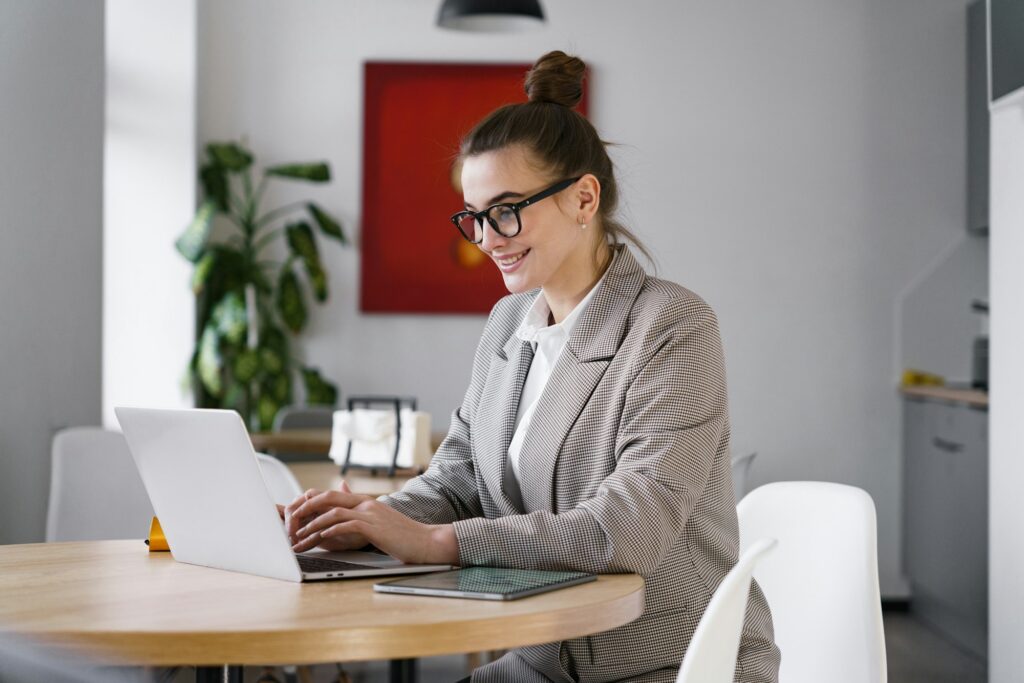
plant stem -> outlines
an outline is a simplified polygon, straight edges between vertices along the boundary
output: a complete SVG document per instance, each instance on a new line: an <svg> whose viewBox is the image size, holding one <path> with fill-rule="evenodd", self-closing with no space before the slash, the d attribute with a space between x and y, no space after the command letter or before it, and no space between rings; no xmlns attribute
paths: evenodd
<svg viewBox="0 0 1024 683"><path fill-rule="evenodd" d="M253 245L254 257L268 244L273 241L276 237L284 232L285 228L278 228L260 237L260 239L255 241Z"/></svg>
<svg viewBox="0 0 1024 683"><path fill-rule="evenodd" d="M259 218L255 221L255 225L258 229L266 224L280 216L294 210L300 206L304 207L307 202L299 202L291 203L270 211Z"/></svg>

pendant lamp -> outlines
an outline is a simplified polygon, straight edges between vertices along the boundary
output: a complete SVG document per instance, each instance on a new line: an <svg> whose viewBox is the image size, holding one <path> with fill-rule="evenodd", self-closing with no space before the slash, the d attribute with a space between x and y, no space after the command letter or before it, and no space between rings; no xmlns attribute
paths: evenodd
<svg viewBox="0 0 1024 683"><path fill-rule="evenodd" d="M539 0L444 0L438 14L437 23L441 27L455 30L489 32L511 32L527 30L540 27L545 20Z"/></svg>

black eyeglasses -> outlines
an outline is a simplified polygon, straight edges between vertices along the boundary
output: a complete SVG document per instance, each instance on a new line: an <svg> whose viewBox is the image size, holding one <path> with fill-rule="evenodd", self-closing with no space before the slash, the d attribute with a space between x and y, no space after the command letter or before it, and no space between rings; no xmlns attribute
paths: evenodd
<svg viewBox="0 0 1024 683"><path fill-rule="evenodd" d="M452 215L451 220L466 240L473 244L478 244L483 241L484 229L484 218L498 234L507 238L514 237L520 233L522 228L520 217L521 210L541 200L560 192L579 180L581 176L561 181L517 203L498 203L478 212L466 210Z"/></svg>

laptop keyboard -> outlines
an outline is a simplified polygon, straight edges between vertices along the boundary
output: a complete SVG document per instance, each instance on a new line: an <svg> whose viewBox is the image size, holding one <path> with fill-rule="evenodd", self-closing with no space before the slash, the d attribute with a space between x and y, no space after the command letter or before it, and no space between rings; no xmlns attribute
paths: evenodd
<svg viewBox="0 0 1024 683"><path fill-rule="evenodd" d="M305 572L327 572L351 570L365 570L374 569L374 566L366 564L359 564L324 558L313 557L305 555L296 555L301 570Z"/></svg>

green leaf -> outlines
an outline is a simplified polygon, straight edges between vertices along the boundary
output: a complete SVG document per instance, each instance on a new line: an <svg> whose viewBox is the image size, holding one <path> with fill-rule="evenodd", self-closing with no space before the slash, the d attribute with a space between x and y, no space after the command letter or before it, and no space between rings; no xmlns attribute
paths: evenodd
<svg viewBox="0 0 1024 683"><path fill-rule="evenodd" d="M267 175L318 182L325 182L330 180L330 172L329 165L324 162L315 162L313 163L289 164L270 167L265 170Z"/></svg>
<svg viewBox="0 0 1024 683"><path fill-rule="evenodd" d="M332 383L324 379L315 368L303 367L301 371L306 390L306 399L308 404L318 404L332 406L336 404L338 391L336 386Z"/></svg>
<svg viewBox="0 0 1024 683"><path fill-rule="evenodd" d="M208 198L202 203L193 220L185 232L175 243L177 250L188 260L193 263L197 262L203 253L209 235L211 223L217 209L215 201Z"/></svg>
<svg viewBox="0 0 1024 683"><path fill-rule="evenodd" d="M223 362L219 347L219 337L214 327L209 325L203 331L196 360L197 372L204 387L213 396L220 397L223 389L221 373Z"/></svg>
<svg viewBox="0 0 1024 683"><path fill-rule="evenodd" d="M289 346L288 339L284 332L276 325L267 323L263 327L260 334L260 346L276 354L281 360L283 366L286 366L289 353Z"/></svg>
<svg viewBox="0 0 1024 683"><path fill-rule="evenodd" d="M325 301L327 297L327 276L322 267L314 234L309 225L304 222L290 224L286 228L287 242L292 253L304 263L317 300L321 302Z"/></svg>
<svg viewBox="0 0 1024 683"><path fill-rule="evenodd" d="M201 167L199 176L203 188L204 198L213 200L218 209L225 212L229 211L229 184L223 168L215 164L211 163Z"/></svg>
<svg viewBox="0 0 1024 683"><path fill-rule="evenodd" d="M270 388L271 393L280 404L284 405L291 402L292 390L290 373L283 373L275 377Z"/></svg>
<svg viewBox="0 0 1024 683"><path fill-rule="evenodd" d="M248 326L247 312L244 298L236 291L229 291L215 306L211 315L211 321L216 327L218 333L230 343L236 345L241 344L246 338Z"/></svg>
<svg viewBox="0 0 1024 683"><path fill-rule="evenodd" d="M259 350L259 365L267 374L274 375L280 373L285 369L283 360L277 351L269 348L263 348Z"/></svg>
<svg viewBox="0 0 1024 683"><path fill-rule="evenodd" d="M311 284L312 284L315 297L319 303L325 302L328 296L328 288L326 272L321 268L309 274Z"/></svg>
<svg viewBox="0 0 1024 683"><path fill-rule="evenodd" d="M243 171L251 165L253 158L251 153L235 143L210 143L206 148L209 158L217 165L228 171L235 172Z"/></svg>
<svg viewBox="0 0 1024 683"><path fill-rule="evenodd" d="M315 204L310 202L307 207L321 231L326 235L335 238L342 244L347 244L347 239L339 222Z"/></svg>
<svg viewBox="0 0 1024 683"><path fill-rule="evenodd" d="M192 278L191 286L194 293L198 294L202 292L205 285L214 271L217 259L216 250L211 250L204 253L196 265Z"/></svg>
<svg viewBox="0 0 1024 683"><path fill-rule="evenodd" d="M259 399L257 409L260 431L268 431L272 429L274 419L277 413L280 408L280 404L271 396L267 394L262 394Z"/></svg>
<svg viewBox="0 0 1024 683"><path fill-rule="evenodd" d="M297 333L304 327L307 317L307 312L298 280L287 263L280 273L277 292L277 307L282 319L291 331Z"/></svg>
<svg viewBox="0 0 1024 683"><path fill-rule="evenodd" d="M245 383L250 381L254 378L261 368L261 355L254 349L245 349L236 356L233 365L234 376L238 382Z"/></svg>
<svg viewBox="0 0 1024 683"><path fill-rule="evenodd" d="M252 279L248 274L244 256L235 249L221 245L214 245L207 250L197 264L192 279L192 290L197 294L207 291L215 300L219 300L227 290L241 290Z"/></svg>

